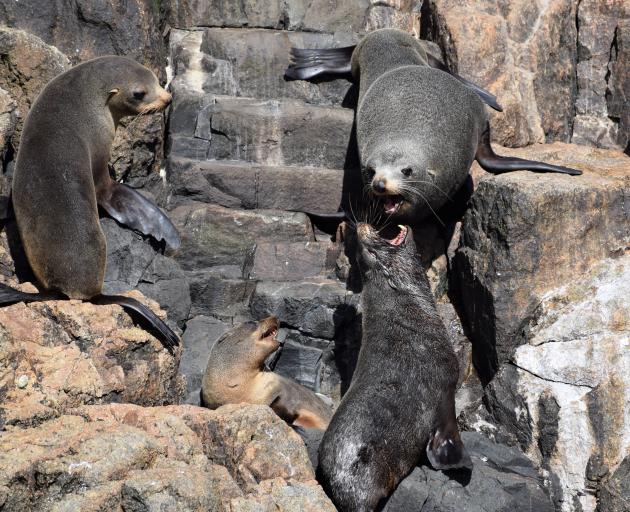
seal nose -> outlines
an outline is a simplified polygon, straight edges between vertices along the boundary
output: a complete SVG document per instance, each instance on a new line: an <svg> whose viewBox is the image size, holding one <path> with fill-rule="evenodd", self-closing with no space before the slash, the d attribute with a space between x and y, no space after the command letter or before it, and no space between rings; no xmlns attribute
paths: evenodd
<svg viewBox="0 0 630 512"><path fill-rule="evenodd" d="M384 193L386 190L386 183L384 179L380 178L377 178L372 181L372 187L375 192L380 193Z"/></svg>
<svg viewBox="0 0 630 512"><path fill-rule="evenodd" d="M172 102L172 94L165 90L160 91L160 98L166 107L167 106Z"/></svg>

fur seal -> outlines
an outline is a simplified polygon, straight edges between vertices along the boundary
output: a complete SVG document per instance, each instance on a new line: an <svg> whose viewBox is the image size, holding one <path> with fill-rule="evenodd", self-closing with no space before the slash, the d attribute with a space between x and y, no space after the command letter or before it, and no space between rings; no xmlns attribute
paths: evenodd
<svg viewBox="0 0 630 512"><path fill-rule="evenodd" d="M332 410L317 394L294 381L269 371L263 371L266 358L281 346L276 338L279 326L278 318L271 316L256 323L252 322L244 323L225 333L217 342L211 352L209 362L202 381L202 405L213 409L229 403L248 403L269 405L275 413L292 426L325 430L332 415Z"/></svg>
<svg viewBox="0 0 630 512"><path fill-rule="evenodd" d="M160 86L156 77L149 69L126 57L108 56L91 60L76 66L58 76L46 85L32 106L25 121L13 179L12 198L18 230L29 263L45 294L26 294L3 286L0 295L0 303L43 300L54 298L66 298L88 300L97 304L118 304L138 315L155 328L162 343L170 349L178 343L178 338L167 325L141 303L128 297L102 295L106 258L106 241L99 222L98 206L119 222L177 248L181 243L176 229L166 215L153 203L131 188L111 180L108 168L111 147L119 120L126 116L156 112L165 108L171 102L171 95Z"/></svg>
<svg viewBox="0 0 630 512"><path fill-rule="evenodd" d="M382 506L401 480L420 462L425 451L434 469L448 469L471 466L471 461L462 443L456 422L454 398L458 375L458 364L445 327L437 311L429 285L414 244L410 227L400 226L397 234L391 239L382 238L370 224L362 223L357 226L357 260L363 284L362 299L362 343L352 381L323 437L319 450L318 480L339 510L357 512L372 511Z"/></svg>
<svg viewBox="0 0 630 512"><path fill-rule="evenodd" d="M427 44L402 31L395 29L380 29L366 35L357 46L332 49L292 49L292 61L285 74L288 79L309 79L320 76L349 73L359 86L359 95L356 113L356 134L363 182L373 194L381 198L384 211L398 222L414 223L436 211L464 184L474 159L487 171L496 174L518 170L565 173L579 176L580 170L517 158L497 156L490 146L490 128L483 101L500 111L495 97L474 84L446 70L444 64L427 50Z"/></svg>

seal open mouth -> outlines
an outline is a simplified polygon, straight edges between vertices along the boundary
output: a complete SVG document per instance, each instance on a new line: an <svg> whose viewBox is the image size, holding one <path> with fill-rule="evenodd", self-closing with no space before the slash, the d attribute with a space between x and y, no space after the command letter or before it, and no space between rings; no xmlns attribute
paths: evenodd
<svg viewBox="0 0 630 512"><path fill-rule="evenodd" d="M385 212L388 214L392 214L397 213L401 206L403 202L403 197L399 195L387 195L389 196L384 196L383 201Z"/></svg>
<svg viewBox="0 0 630 512"><path fill-rule="evenodd" d="M390 239L388 238L383 238L387 243L393 246L400 246L406 239L408 232L408 226L398 225L399 230L397 235Z"/></svg>
<svg viewBox="0 0 630 512"><path fill-rule="evenodd" d="M279 323L276 317L272 317L267 320L268 325L260 338L265 339L271 337L275 340L278 333Z"/></svg>

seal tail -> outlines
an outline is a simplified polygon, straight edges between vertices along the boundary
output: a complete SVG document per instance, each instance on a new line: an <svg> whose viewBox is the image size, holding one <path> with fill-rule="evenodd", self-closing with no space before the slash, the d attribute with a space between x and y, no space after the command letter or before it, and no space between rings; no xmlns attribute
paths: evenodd
<svg viewBox="0 0 630 512"><path fill-rule="evenodd" d="M308 80L318 76L329 75L348 75L351 71L351 56L356 46L349 46L347 47L324 49L311 49L291 48L291 61L285 73L286 78L292 80Z"/></svg>
<svg viewBox="0 0 630 512"><path fill-rule="evenodd" d="M175 347L179 345L179 338L163 320L162 320L145 305L133 298L120 295L98 295L88 300L95 305L109 305L113 304L120 305L135 320L155 336L168 351L172 356Z"/></svg>
<svg viewBox="0 0 630 512"><path fill-rule="evenodd" d="M458 431L451 432L447 431L442 431L438 429L431 437L426 448L426 452L429 460L434 469L441 470L447 470L461 468L465 468L472 469L472 462L469 455L462 442Z"/></svg>
<svg viewBox="0 0 630 512"><path fill-rule="evenodd" d="M475 158L483 169L493 174L500 174L513 171L522 170L528 170L538 172L549 172L562 173L572 175L581 175L582 171L576 169L535 161L514 157L499 156L495 154L490 144L490 128L488 122L486 128L480 139Z"/></svg>

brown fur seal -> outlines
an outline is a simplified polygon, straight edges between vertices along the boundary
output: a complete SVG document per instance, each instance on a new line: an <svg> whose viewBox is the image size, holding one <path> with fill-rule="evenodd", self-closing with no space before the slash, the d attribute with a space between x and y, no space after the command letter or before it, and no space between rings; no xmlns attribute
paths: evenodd
<svg viewBox="0 0 630 512"><path fill-rule="evenodd" d="M247 403L268 405L283 419L291 425L306 428L326 429L332 415L332 409L312 391L291 380L263 369L266 358L280 347L276 337L279 325L277 318L272 316L257 323L251 322L242 324L229 331L218 340L211 352L209 362L202 381L202 402L206 407L213 408L230 403Z"/></svg>
<svg viewBox="0 0 630 512"><path fill-rule="evenodd" d="M44 290L51 293L27 294L3 287L0 303L49 299L58 294L74 299L83 299L99 304L119 304L138 315L153 326L164 345L170 349L178 343L177 336L156 315L136 300L121 296L106 296L101 294L106 262L106 239L100 227L98 209L99 205L119 222L178 248L180 242L179 235L170 220L154 204L134 190L110 179L108 162L117 124L122 117L160 111L170 103L171 95L161 88L155 75L145 67L127 57L108 56L85 62L56 77L42 91L34 103L25 121L13 181L12 199L19 232L30 266Z"/></svg>
<svg viewBox="0 0 630 512"><path fill-rule="evenodd" d="M434 469L470 467L471 463L461 441L456 422L454 398L458 375L458 363L444 325L439 315L414 244L410 227L400 227L393 239L383 239L371 225L363 223L357 226L357 260L363 284L362 299L362 341L356 368L350 386L333 417L319 448L318 480L340 511L363 512L372 511L382 506L401 480L420 462L425 452Z"/></svg>
<svg viewBox="0 0 630 512"><path fill-rule="evenodd" d="M292 79L307 79L317 76L351 72L353 79L359 84L359 96L356 114L356 132L363 182L376 195L381 197L385 212L402 222L415 223L440 208L450 196L464 184L472 162L476 159L484 170L495 174L517 170L528 170L579 175L582 171L540 162L496 155L490 145L489 121L482 100L499 110L494 96L458 76L444 71L444 65L426 50L426 45L405 32L394 29L381 29L368 34L357 46L335 49L292 49L293 61L285 75Z"/></svg>

